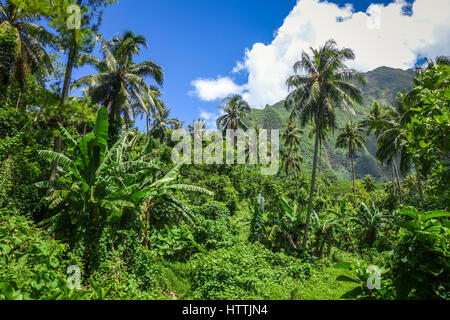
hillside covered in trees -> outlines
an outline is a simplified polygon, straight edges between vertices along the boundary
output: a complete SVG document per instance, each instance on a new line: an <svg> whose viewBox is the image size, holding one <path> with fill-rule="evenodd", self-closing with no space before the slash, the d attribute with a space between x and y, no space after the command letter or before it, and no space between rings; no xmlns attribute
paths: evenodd
<svg viewBox="0 0 450 320"><path fill-rule="evenodd" d="M414 79L414 73L412 69L407 71L385 67L381 67L364 74L366 81L366 85L360 85L362 92L363 100L363 104L355 106L356 119L359 121L363 120L369 112L375 102L387 105L395 105L398 94L404 90L409 92ZM359 152L357 160L355 163L358 178L363 178L367 175L371 175L379 181L384 182L390 179L392 172L387 168L382 166L376 159L377 141L373 135L369 135L365 144L367 150ZM335 147L335 139L337 135L330 135L330 139L324 145L323 150L322 165L326 175L336 176L344 180L351 180L351 170L346 159L346 152ZM250 122L267 129L274 129L285 128L289 118L290 114L284 105L284 100L272 106L268 106L263 110L253 109L250 116ZM309 139L304 139L301 143L300 148L304 157L304 162L309 168L313 160L314 147L313 142ZM338 127L342 127L350 119L354 118L354 116L341 111L336 111ZM307 130L312 130L311 125Z"/></svg>

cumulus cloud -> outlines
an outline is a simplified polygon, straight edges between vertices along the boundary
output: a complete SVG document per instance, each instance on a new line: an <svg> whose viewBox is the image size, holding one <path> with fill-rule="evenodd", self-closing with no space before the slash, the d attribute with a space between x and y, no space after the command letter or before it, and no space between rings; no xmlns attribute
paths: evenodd
<svg viewBox="0 0 450 320"><path fill-rule="evenodd" d="M269 44L257 43L245 51L244 62L239 62L231 72L235 73L245 69L248 73L248 80L246 84L238 85L229 77L220 77L214 80L197 80L193 82L198 97L203 100L210 101L232 94L242 94L252 107L262 108L267 104L273 104L285 98L288 92L285 83L288 76L293 73L292 66L299 57L302 50L308 51L310 47L318 47L331 38L335 39L340 47L350 47L356 52L356 60L348 64L361 71L369 71L381 66L405 69L413 67L419 56L434 57L438 55L450 55L450 0L415 0L411 5L403 0L398 0L387 5L373 4L364 12L355 12L351 5L340 7L330 2L315 0L298 0L297 4L284 21L283 25L275 32L274 40Z"/></svg>
<svg viewBox="0 0 450 320"><path fill-rule="evenodd" d="M232 94L241 94L245 91L246 87L245 85L241 86L235 84L231 78L227 77L219 77L216 79L199 79L192 81L191 85L195 88L194 94L198 96L201 100L208 101L212 101L224 98Z"/></svg>

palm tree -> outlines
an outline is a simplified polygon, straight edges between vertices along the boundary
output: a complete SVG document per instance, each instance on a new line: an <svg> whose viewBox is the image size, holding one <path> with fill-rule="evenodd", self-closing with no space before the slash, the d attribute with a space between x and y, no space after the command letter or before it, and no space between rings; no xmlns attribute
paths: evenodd
<svg viewBox="0 0 450 320"><path fill-rule="evenodd" d="M185 125L185 121L183 121L178 119L174 119L174 122L172 126L173 130L176 130L183 129L184 125Z"/></svg>
<svg viewBox="0 0 450 320"><path fill-rule="evenodd" d="M379 102L374 102L372 108L367 116L366 114L366 119L362 121L362 125L367 129L367 135L374 133L376 138L379 138L383 131L389 123L389 109L383 106L380 106Z"/></svg>
<svg viewBox="0 0 450 320"><path fill-rule="evenodd" d="M317 131L316 127L309 133L309 138L312 139L316 133L316 131L319 136L319 156L318 160L319 168L319 177L317 185L317 194L319 198L320 196L320 189L322 178L322 151L324 150L323 145L323 144L327 139L327 131L325 130ZM326 153L326 148L325 151Z"/></svg>
<svg viewBox="0 0 450 320"><path fill-rule="evenodd" d="M162 101L159 101L157 105L156 114L155 112L153 121L151 125L152 129L151 128L150 134L157 138L159 138L161 143L163 142L167 131L177 123L176 119L169 118L170 116L171 109L166 107Z"/></svg>
<svg viewBox="0 0 450 320"><path fill-rule="evenodd" d="M160 104L159 99L162 94L159 89L154 86L150 86L150 90L149 94L145 95L144 98L143 103L135 102L133 106L136 113L144 114L146 118L147 135L149 134L150 126L150 122L153 115L156 114L157 105Z"/></svg>
<svg viewBox="0 0 450 320"><path fill-rule="evenodd" d="M284 140L284 148L282 152L283 163L282 164L286 171L286 174L290 176L293 172L294 173L297 186L298 186L298 176L302 174L301 164L303 160L299 153L300 152L299 147L302 139L301 136L303 133L302 129L298 127L298 122L294 119L290 119L287 125L282 137Z"/></svg>
<svg viewBox="0 0 450 320"><path fill-rule="evenodd" d="M286 108L292 110L291 118L299 117L303 127L309 122L313 121L316 127L314 159L310 193L303 243L306 247L310 225L312 206L312 201L315 183L319 144L320 132L328 129L334 132L335 124L335 107L340 108L346 111L353 111L352 107L353 103L362 103L361 89L356 86L355 80L364 83L363 77L355 70L347 68L344 61L355 59L354 52L349 48L337 49L335 40L330 40L317 50L312 48L312 56L303 51L301 59L293 65L295 74L287 79L288 89L295 88L286 98ZM296 74L303 69L307 74Z"/></svg>
<svg viewBox="0 0 450 320"><path fill-rule="evenodd" d="M198 119L194 121L193 125L188 125L188 128L189 132L193 134L194 133L196 128L199 128L201 130L205 130L207 125L207 124L204 120L200 119Z"/></svg>
<svg viewBox="0 0 450 320"><path fill-rule="evenodd" d="M354 193L354 202L356 205L356 177L354 165L354 158L358 150L358 149L365 150L365 145L366 140L364 136L364 131L362 125L356 123L350 120L342 130L341 128L341 133L338 137L336 143L336 147L341 148L348 148L349 156L351 160L352 168L353 191Z"/></svg>
<svg viewBox="0 0 450 320"><path fill-rule="evenodd" d="M247 102L243 100L240 95L234 95L224 99L223 102L226 104L218 107L223 110L224 114L217 119L217 127L225 132L227 130L247 129L247 126L243 120L244 120L247 115L250 111L250 108Z"/></svg>
<svg viewBox="0 0 450 320"><path fill-rule="evenodd" d="M366 116L366 119L360 123L367 129L367 137L373 133L378 140L383 132L385 130L389 127L391 119L391 109L387 107L380 105L376 100L370 111ZM391 165L393 174L392 177L393 193L396 193L395 183L394 178L395 180L395 173L394 162L392 162L387 165Z"/></svg>
<svg viewBox="0 0 450 320"><path fill-rule="evenodd" d="M363 182L363 186L365 190L369 193L370 193L376 190L376 184L375 186L376 181L375 180L371 175L367 175L364 180Z"/></svg>
<svg viewBox="0 0 450 320"><path fill-rule="evenodd" d="M45 79L53 70L51 58L45 50L45 46L50 45L57 45L58 42L54 36L43 27L31 22L40 19L39 14L25 10L8 0L0 1L0 29L9 30L14 36L16 40L16 47L14 68L12 80L18 82L23 90L24 80L27 74L34 74L41 80Z"/></svg>
<svg viewBox="0 0 450 320"><path fill-rule="evenodd" d="M301 165L303 161L303 159L300 155L298 149L292 149L288 147L288 148L283 149L282 153L282 157L283 161L282 166L286 170L286 174L289 176L293 174L294 174L296 182L297 187L298 185L298 177L302 175L302 170Z"/></svg>
<svg viewBox="0 0 450 320"><path fill-rule="evenodd" d="M286 127L286 129L282 136L284 140L284 145L291 150L294 150L298 148L300 144L302 139L301 136L303 133L302 129L298 127L298 122L294 119L290 119Z"/></svg>
<svg viewBox="0 0 450 320"><path fill-rule="evenodd" d="M389 121L383 131L378 140L378 149L376 155L377 159L384 163L392 164L396 178L400 198L400 202L403 202L403 197L399 171L405 176L411 168L411 155L407 149L406 145L408 141L408 132L404 129L406 124L409 123L411 115L410 110L407 105L407 97L403 93L398 96L396 108L390 108ZM399 155L400 157L400 171L397 167L397 163L396 162Z"/></svg>
<svg viewBox="0 0 450 320"><path fill-rule="evenodd" d="M151 89L146 83L145 78L149 77L155 80L158 85L162 85L163 81L163 72L161 67L155 63L149 60L137 64L133 62L134 55L138 55L142 46L147 46L144 36L138 36L131 32L125 32L123 36L113 38L111 41L107 42L100 36L103 61L91 55L84 55L80 56L80 65L88 64L93 66L98 72L97 74L86 76L80 79L73 84L73 90L82 86L88 86L90 95L92 96L94 102L100 103L108 109L111 124L116 130L120 125L121 115L122 113L128 126L128 121L134 119L134 106L133 101L138 102L145 110L146 106L145 101L151 97ZM110 137L116 133L110 131Z"/></svg>

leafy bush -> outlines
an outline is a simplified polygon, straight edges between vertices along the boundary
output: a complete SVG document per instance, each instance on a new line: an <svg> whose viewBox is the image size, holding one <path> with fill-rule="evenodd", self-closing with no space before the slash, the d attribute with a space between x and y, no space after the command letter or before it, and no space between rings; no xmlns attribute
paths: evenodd
<svg viewBox="0 0 450 320"><path fill-rule="evenodd" d="M238 196L236 191L229 177L224 175L219 176L210 176L204 183L206 188L214 192L214 200L224 203L232 215L236 213L237 208L238 204Z"/></svg>
<svg viewBox="0 0 450 320"><path fill-rule="evenodd" d="M64 268L69 261L66 255L66 246L57 241L51 239L49 235L45 232L37 229L24 217L11 215L5 212L0 212L0 279L5 297L7 292L12 293L12 297L27 299L38 299L56 292L58 290L59 280L64 274Z"/></svg>
<svg viewBox="0 0 450 320"><path fill-rule="evenodd" d="M189 290L189 286L184 279L183 281L181 278L187 278L185 268L186 264L170 264L162 262L155 251L148 250L142 247L136 252L135 268L132 270L139 286L139 290L148 292L154 296L157 296L153 298L161 297L164 293L169 295L172 299L181 295L182 297L188 294Z"/></svg>
<svg viewBox="0 0 450 320"><path fill-rule="evenodd" d="M196 227L193 232L195 241L206 250L216 250L221 248L225 248L233 246L237 242L236 235L237 231L235 227L230 222L228 218L224 219L215 220L207 219L203 217L199 217L196 222Z"/></svg>
<svg viewBox="0 0 450 320"><path fill-rule="evenodd" d="M201 206L199 210L199 214L204 217L204 218L213 220L228 219L230 215L230 211L226 206L225 208L224 204L216 201L210 201Z"/></svg>
<svg viewBox="0 0 450 320"><path fill-rule="evenodd" d="M450 299L450 229L449 212L440 211L428 212L429 213L418 212L415 208L409 207L398 211L403 218L403 220L397 224L402 228L399 236L399 240L394 250L391 272L392 278L400 299L412 298L425 299L437 298L446 299Z"/></svg>
<svg viewBox="0 0 450 320"><path fill-rule="evenodd" d="M393 288L391 280L383 276L386 272L386 270L377 266L368 266L366 263L357 261L356 263L341 262L335 265L335 267L350 271L352 275L351 277L342 275L337 278L338 281L355 282L360 286L346 293L344 296L348 298L355 297L358 299L372 299L389 300L395 298L395 289ZM377 284L373 276L379 276L379 283ZM369 284L373 284L373 288L369 288Z"/></svg>
<svg viewBox="0 0 450 320"><path fill-rule="evenodd" d="M192 268L190 279L192 293L195 299L289 299L295 296L299 282L311 276L311 265L281 253L273 253L260 244L249 244L239 243L232 247L218 250L205 254L199 254L192 259Z"/></svg>
<svg viewBox="0 0 450 320"><path fill-rule="evenodd" d="M150 248L154 250L159 257L170 258L168 259L185 260L195 251L201 249L195 241L192 233L182 226L171 228L167 227L161 230L154 229L151 234L150 239Z"/></svg>

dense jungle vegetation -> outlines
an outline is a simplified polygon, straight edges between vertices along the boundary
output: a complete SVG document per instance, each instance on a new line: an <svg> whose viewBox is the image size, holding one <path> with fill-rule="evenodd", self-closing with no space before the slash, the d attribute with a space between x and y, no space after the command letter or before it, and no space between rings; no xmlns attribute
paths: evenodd
<svg viewBox="0 0 450 320"><path fill-rule="evenodd" d="M148 45L144 36L127 31L110 40L97 33L103 8L114 3L110 0L36 0L0 0L0 300L152 299L450 299L450 214L449 210L450 112L450 66L448 57L434 57L399 83L380 83L376 72L364 75L346 66L355 54L331 40L309 52L301 52L287 83L291 90L286 100L262 110L252 110L240 96L231 96L223 101L223 116L217 120L218 129L281 129L281 168L276 176L262 176L259 165L175 165L172 161L171 131L185 127L192 135L194 127L172 117L163 100L164 68L151 60L136 63L140 49ZM66 7L74 3L82 7L81 29L68 29ZM80 287L68 288L67 280L72 274L76 265L81 277ZM88 64L93 73L73 80L73 69ZM364 163L372 158L375 175L362 171ZM145 116L147 128L137 128L135 118ZM380 285L372 289L366 284L379 275ZM82 89L83 96L70 96L74 89ZM383 85L393 91L379 91Z"/></svg>

